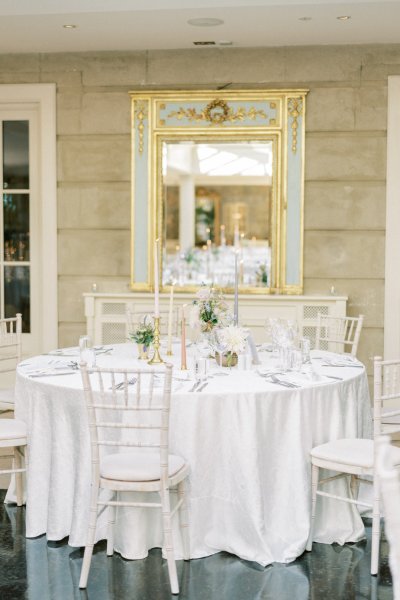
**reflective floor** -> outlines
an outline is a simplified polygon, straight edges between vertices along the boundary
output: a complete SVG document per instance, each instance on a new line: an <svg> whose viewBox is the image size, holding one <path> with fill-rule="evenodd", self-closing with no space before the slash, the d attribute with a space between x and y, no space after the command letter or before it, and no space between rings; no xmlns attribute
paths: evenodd
<svg viewBox="0 0 400 600"><path fill-rule="evenodd" d="M287 565L275 564L266 568L239 559L224 552L207 558L178 563L178 572L181 590L178 600L352 600L371 599L388 600L393 598L388 560L388 549L385 540L381 544L380 574L376 579L369 576L370 552L370 526L367 525L368 540L345 546L314 544L312 553L306 553L293 563ZM66 540L59 542L47 542L45 536L33 539L25 539L25 509L3 504L4 493L0 491L0 600L71 600L88 598L92 600L164 600L174 598L170 593L166 563L158 549L151 551L145 560L127 561L116 555L108 559L105 554L105 545L102 541L95 548L87 591L79 591L78 586L82 557L81 550L69 547Z"/></svg>

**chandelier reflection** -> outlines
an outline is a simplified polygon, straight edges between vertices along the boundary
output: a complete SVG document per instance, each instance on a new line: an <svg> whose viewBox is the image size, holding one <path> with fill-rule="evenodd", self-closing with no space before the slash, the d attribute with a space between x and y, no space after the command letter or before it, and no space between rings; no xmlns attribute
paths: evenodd
<svg viewBox="0 0 400 600"><path fill-rule="evenodd" d="M272 168L272 145L269 141L261 142L206 143L182 142L165 144L163 150L164 216L163 284L168 285L174 282L180 287L212 284L224 288L232 288L235 281L235 261L239 269L239 285L243 287L269 287L271 280L271 249L269 241L271 230Z"/></svg>

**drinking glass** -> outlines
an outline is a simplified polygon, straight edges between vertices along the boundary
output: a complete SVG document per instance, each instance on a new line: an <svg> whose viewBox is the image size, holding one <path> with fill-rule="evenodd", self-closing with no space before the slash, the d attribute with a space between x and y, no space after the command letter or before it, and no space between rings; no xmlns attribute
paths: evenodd
<svg viewBox="0 0 400 600"><path fill-rule="evenodd" d="M87 367L91 368L95 366L96 362L96 358L94 349L92 343L91 337L87 335L84 335L79 337L79 343L80 361L86 363Z"/></svg>
<svg viewBox="0 0 400 600"><path fill-rule="evenodd" d="M228 347L226 342L224 338L222 329L216 329L215 332L215 336L214 341L215 345L215 349L218 353L219 357L219 365L222 370L222 366L223 354L227 351Z"/></svg>
<svg viewBox="0 0 400 600"><path fill-rule="evenodd" d="M307 364L311 363L310 348L311 350L311 342L309 338L305 337L303 337L300 342L300 346L302 354L302 360L303 364Z"/></svg>

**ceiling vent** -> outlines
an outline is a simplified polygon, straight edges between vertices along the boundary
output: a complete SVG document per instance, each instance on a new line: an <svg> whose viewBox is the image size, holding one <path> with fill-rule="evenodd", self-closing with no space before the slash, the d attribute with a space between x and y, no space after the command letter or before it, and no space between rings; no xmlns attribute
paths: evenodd
<svg viewBox="0 0 400 600"><path fill-rule="evenodd" d="M192 43L196 46L212 46L216 45L215 41L196 41Z"/></svg>

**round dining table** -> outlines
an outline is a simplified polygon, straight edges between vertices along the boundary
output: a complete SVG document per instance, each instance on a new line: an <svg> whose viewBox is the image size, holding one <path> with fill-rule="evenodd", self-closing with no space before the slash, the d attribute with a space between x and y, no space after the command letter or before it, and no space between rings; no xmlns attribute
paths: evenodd
<svg viewBox="0 0 400 600"><path fill-rule="evenodd" d="M351 357L318 351L312 351L312 364L303 372L291 372L270 377L276 366L268 347L259 349L260 364L247 370L220 367L210 358L206 384L194 390L193 370L180 370L180 343L173 343L173 356L167 358L174 364L170 419L170 452L181 456L191 465L188 486L190 546L190 558L198 558L225 551L262 565L291 562L304 552L309 532L311 515L311 469L309 453L314 446L339 438L371 437L372 428L367 376L363 365ZM68 536L70 546L85 546L89 514L91 469L89 428L80 373L77 367L79 352L77 348L68 348L29 359L19 365L17 370L15 416L27 423L29 460L26 487L26 536L33 537L46 534L48 540L60 540ZM145 558L150 548L162 546L161 516L157 510L121 508L117 512L114 549L127 559ZM316 542L341 544L360 540L364 535L364 526L356 506L319 497L314 538ZM110 367L149 368L147 364L138 360L136 346L128 343L96 348L96 365ZM175 555L178 559L183 557L178 522L174 526ZM98 519L97 540L106 538L106 512ZM346 480L339 480L328 484L334 493L343 493ZM11 486L5 502L14 500ZM188 348L188 366L193 361ZM160 352L166 358L165 347Z"/></svg>

